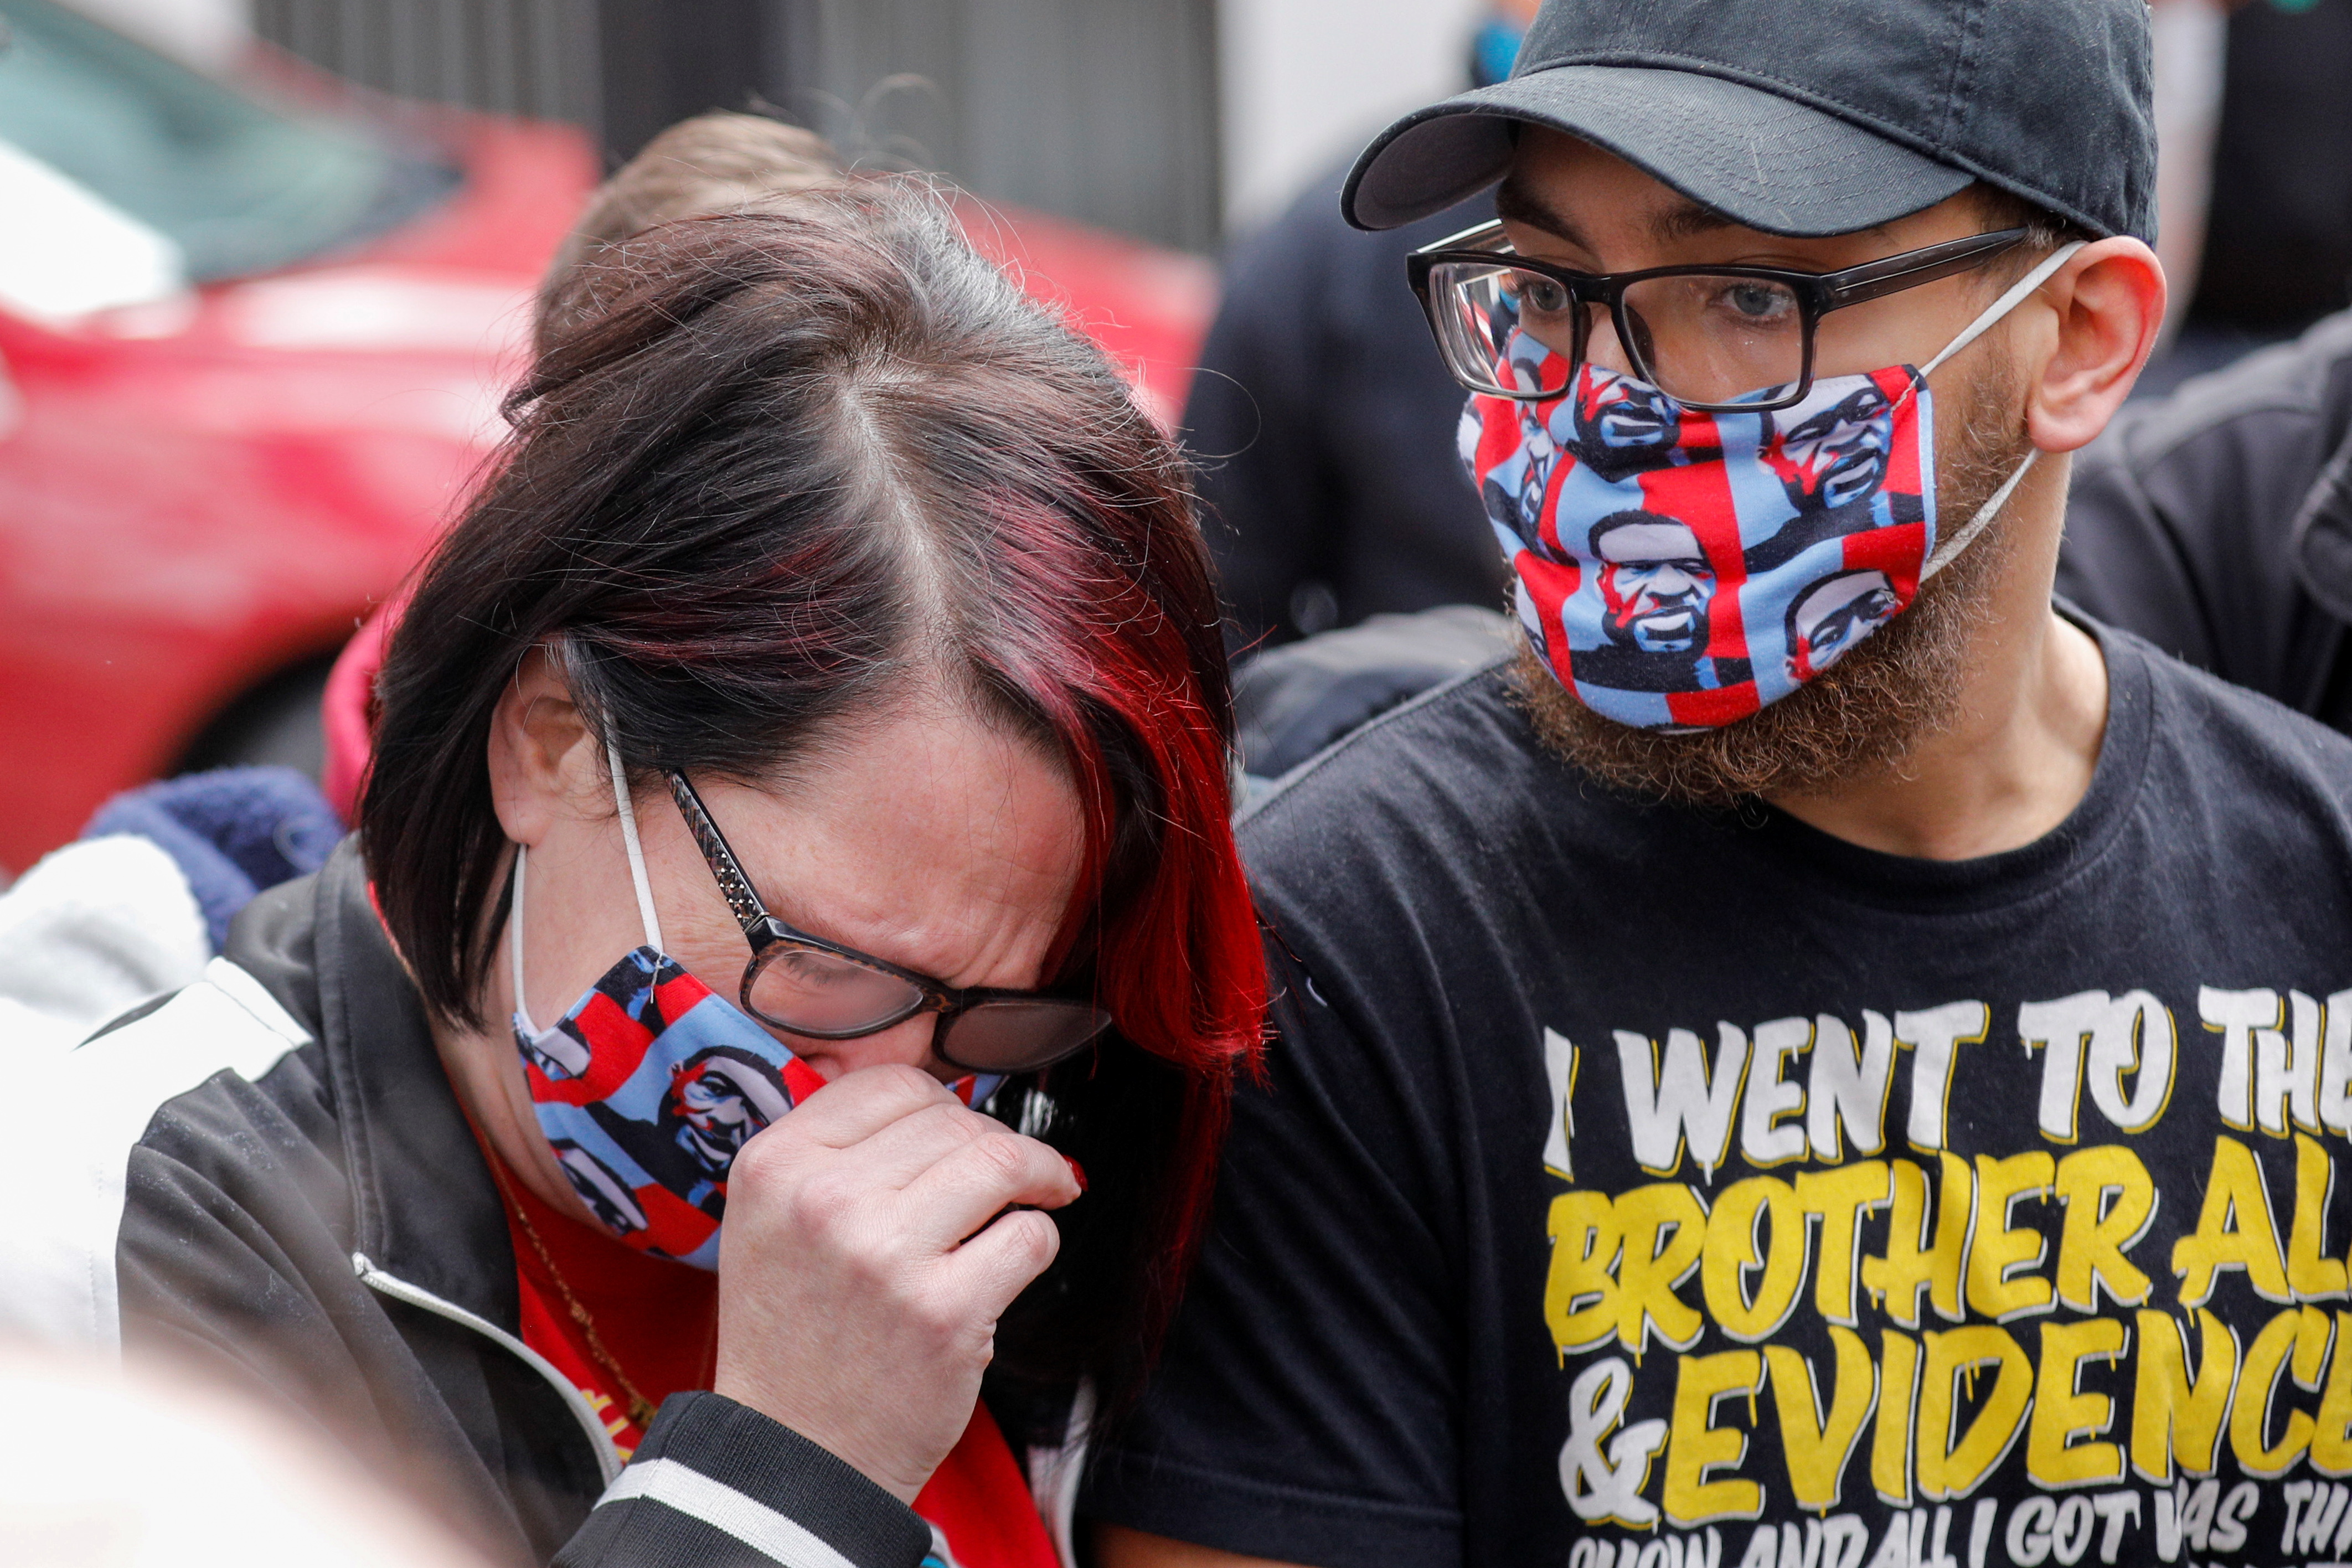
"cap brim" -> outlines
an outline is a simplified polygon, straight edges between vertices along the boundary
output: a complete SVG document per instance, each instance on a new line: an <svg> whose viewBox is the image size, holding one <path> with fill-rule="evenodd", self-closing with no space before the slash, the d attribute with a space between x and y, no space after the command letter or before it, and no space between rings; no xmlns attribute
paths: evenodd
<svg viewBox="0 0 2352 1568"><path fill-rule="evenodd" d="M1513 121L1538 124L1583 139L1623 159L1702 205L1760 231L1796 237L1850 233L1924 209L1966 188L1975 177L1829 113L1756 88L1693 71L1650 67L1563 65L1471 91L1410 114L1387 129L1357 161L1342 192L1343 213L1360 229L1394 228L1451 206L1503 178L1513 153Z"/></svg>

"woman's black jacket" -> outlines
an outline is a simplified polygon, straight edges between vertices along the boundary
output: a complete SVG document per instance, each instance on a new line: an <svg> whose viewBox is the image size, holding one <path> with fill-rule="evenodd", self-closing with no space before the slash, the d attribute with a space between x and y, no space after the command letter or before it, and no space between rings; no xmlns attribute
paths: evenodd
<svg viewBox="0 0 2352 1568"><path fill-rule="evenodd" d="M931 1545L930 1531L908 1508L829 1453L756 1412L711 1393L672 1396L625 1468L595 1413L565 1378L520 1342L517 1272L499 1198L433 1047L419 1002L371 909L362 861L348 842L319 874L265 892L237 918L225 952L198 984L142 1008L32 1073L4 1152L14 1215L0 1237L0 1321L47 1342L168 1354L249 1388L455 1526L499 1563L583 1564L787 1563L795 1568L914 1568Z"/></svg>

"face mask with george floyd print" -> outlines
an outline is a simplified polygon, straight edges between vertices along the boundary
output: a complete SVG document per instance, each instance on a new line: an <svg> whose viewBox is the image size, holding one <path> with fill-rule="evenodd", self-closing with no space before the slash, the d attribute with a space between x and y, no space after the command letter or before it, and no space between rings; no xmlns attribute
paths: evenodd
<svg viewBox="0 0 2352 1568"><path fill-rule="evenodd" d="M1532 646L1564 689L1601 716L1631 727L1675 731L1728 725L1793 692L1896 615L1997 517L2033 463L2031 453L1972 516L1947 535L1937 519L1930 374L2008 315L2081 247L2076 243L2048 256L1925 364L1818 380L1801 403L1779 410L1697 412L1639 378L1584 363L1559 397L1535 402L1474 395L1461 422L1461 450L1516 578L1515 601ZM1559 383L1558 352L1515 328L1506 338L1504 372L1523 387Z"/></svg>

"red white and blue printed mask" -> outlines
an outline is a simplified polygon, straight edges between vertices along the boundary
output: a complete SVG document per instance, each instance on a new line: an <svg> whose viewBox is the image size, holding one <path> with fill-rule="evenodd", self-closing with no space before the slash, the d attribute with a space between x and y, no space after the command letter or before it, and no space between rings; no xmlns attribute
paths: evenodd
<svg viewBox="0 0 2352 1568"><path fill-rule="evenodd" d="M1927 364L1816 381L1798 405L1770 411L1696 412L1642 380L1585 363L1559 396L1535 402L1474 395L1460 425L1461 453L1514 572L1518 614L1531 641L1564 688L1597 714L1635 728L1685 731L1727 725L1790 694L1909 605L1922 585L1991 522L2032 464L2031 454L1966 525L1942 538L1936 503L1932 402L1925 377L2003 318L2080 246L2060 248L1991 305ZM1515 330L1501 368L1519 386L1560 382L1555 351Z"/></svg>
<svg viewBox="0 0 2352 1568"><path fill-rule="evenodd" d="M744 1144L822 1086L825 1080L750 1016L709 989L665 952L625 778L616 750L608 751L618 813L646 940L620 958L555 1024L541 1028L528 1013L523 963L527 849L518 845L509 924L514 1008L512 1029L539 1125L572 1187L607 1228L632 1247L716 1270L729 1171ZM967 1078L955 1087L967 1104L1002 1080Z"/></svg>

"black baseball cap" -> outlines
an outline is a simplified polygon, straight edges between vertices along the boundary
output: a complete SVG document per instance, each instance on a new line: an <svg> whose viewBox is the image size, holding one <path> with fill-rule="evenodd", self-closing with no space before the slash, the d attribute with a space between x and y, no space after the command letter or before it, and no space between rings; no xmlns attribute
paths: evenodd
<svg viewBox="0 0 2352 1568"><path fill-rule="evenodd" d="M1981 179L2105 236L2155 237L2155 151L2147 0L1544 0L1508 79L1417 110L1388 127L1357 161L1342 194L1343 212L1359 228L1389 229L1435 213L1496 183L1507 171L1517 124L1537 123L1579 137L1622 157L1702 205L1764 232L1801 237L1853 232L1924 209Z"/></svg>

